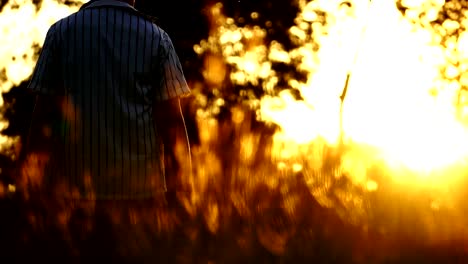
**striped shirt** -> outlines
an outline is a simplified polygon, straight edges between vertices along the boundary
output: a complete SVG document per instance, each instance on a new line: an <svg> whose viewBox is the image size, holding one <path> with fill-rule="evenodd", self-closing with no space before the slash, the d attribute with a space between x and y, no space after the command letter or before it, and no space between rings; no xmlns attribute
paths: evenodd
<svg viewBox="0 0 468 264"><path fill-rule="evenodd" d="M182 96L190 93L180 62L168 34L129 4L123 2L110 0L98 0L86 4L78 11L52 25L48 32L39 58L32 76L29 88L41 94L52 95L63 95L64 100L61 105L62 113L62 121L59 126L53 126L53 136L59 139L60 146L53 151L45 173L46 183L59 185L66 188L65 193L83 198L110 199L133 199L148 198L166 189L164 174L163 143L153 120L152 107L160 101Z"/></svg>

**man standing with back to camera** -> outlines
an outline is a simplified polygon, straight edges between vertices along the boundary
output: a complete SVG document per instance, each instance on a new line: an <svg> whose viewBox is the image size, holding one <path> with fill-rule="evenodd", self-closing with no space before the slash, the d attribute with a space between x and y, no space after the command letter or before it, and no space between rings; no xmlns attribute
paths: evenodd
<svg viewBox="0 0 468 264"><path fill-rule="evenodd" d="M31 131L46 131L45 135L53 142L49 158L44 170L44 187L59 188L69 198L100 200L132 200L151 199L166 191L166 177L174 177L176 167L185 167L184 172L191 169L190 150L179 98L190 93L180 62L168 34L155 24L145 15L136 10L134 0L93 0L82 6L79 11L57 22L49 29L38 61L28 88L37 93ZM176 141L185 142L181 149L186 157L186 164L175 165L176 161L167 159L175 156ZM50 123L40 122L54 115L57 117Z"/></svg>
<svg viewBox="0 0 468 264"><path fill-rule="evenodd" d="M48 158L42 169L42 183L39 189L43 196L52 198L46 211L51 214L50 210L68 211L73 213L68 224L74 242L81 254L142 255L164 251L164 246L170 246L167 242L156 245L143 241L154 241L155 234L148 233L156 224L142 215L158 207L165 198L174 199L175 189L165 182L167 178L171 182L183 172L191 172L190 148L179 98L190 93L179 59L169 36L146 15L136 10L134 0L91 0L74 13L53 24L48 31L43 47L28 87L36 96L36 105L33 113L26 153L36 153L46 150ZM140 213L140 224L132 223L131 212ZM70 205L81 210L69 209ZM117 213L120 220L113 219Z"/></svg>

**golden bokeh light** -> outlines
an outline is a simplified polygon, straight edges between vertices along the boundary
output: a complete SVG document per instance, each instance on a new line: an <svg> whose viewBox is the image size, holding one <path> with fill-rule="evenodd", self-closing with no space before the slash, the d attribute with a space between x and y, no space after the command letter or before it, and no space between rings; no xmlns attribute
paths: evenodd
<svg viewBox="0 0 468 264"><path fill-rule="evenodd" d="M40 47L43 43L48 29L54 23L77 9L77 7L70 7L53 0L46 0L42 1L38 9L32 0L14 0L7 3L3 8L0 18L0 32L2 32L2 44L0 47L0 69L5 69L5 81L0 84L0 90L5 93L14 86L19 84L30 76L36 61L34 46ZM86 1L77 0L71 2L81 3Z"/></svg>
<svg viewBox="0 0 468 264"><path fill-rule="evenodd" d="M277 124L282 130L274 137L279 141L290 141L299 144L311 144L318 139L323 139L331 145L337 145L342 135L346 144L366 146L379 150L367 159L378 161L383 160L391 168L408 170L424 175L455 165L464 165L468 156L468 131L457 115L456 100L461 83L446 81L460 75L463 68L447 64L447 56L455 56L459 59L466 57L466 34L462 34L458 41L451 43L446 47L440 45L440 36L434 28L428 27L428 23L434 20L444 1L404 1L405 6L410 7L404 16L398 11L394 0L381 1L351 1L349 6L338 1L298 1L301 9L290 32L291 38L299 47L287 52L277 43L262 43L263 32L259 27L238 28L231 18L222 18L221 5L214 6L217 21L223 21L212 36L207 49L220 45L224 47L223 53L226 63L235 66L230 80L241 85L248 83L258 84L255 80L265 80L263 89L268 93L257 103L260 107L259 116L260 120ZM272 61L280 61L288 64L297 63L296 68L307 72L307 82L302 82L292 79L279 95L268 94L277 84L277 73L273 71L271 65ZM447 21L442 24L443 31L454 31L460 26L456 21ZM305 100L297 100L288 92L289 88L298 89ZM347 92L341 113L341 96L348 77ZM346 155L350 163L366 157ZM320 12L327 12L326 23L320 23ZM453 55L450 47L455 45L457 53ZM442 67L446 68L444 77L440 72ZM417 16L421 18L418 24L413 21ZM250 43L247 47L238 43ZM312 48L318 44L319 50ZM251 41L254 35L257 41Z"/></svg>

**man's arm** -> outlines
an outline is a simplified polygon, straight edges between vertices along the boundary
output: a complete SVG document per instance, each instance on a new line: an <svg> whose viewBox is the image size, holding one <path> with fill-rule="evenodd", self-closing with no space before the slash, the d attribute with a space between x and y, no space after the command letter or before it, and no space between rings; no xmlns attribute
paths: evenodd
<svg viewBox="0 0 468 264"><path fill-rule="evenodd" d="M48 142L44 139L50 138L50 134L52 130L53 121L57 120L56 118L60 116L60 100L65 93L62 81L60 59L60 47L56 33L57 23L55 23L48 31L36 65L31 78L28 88L31 93L36 96L35 105L33 112L27 144L29 149L39 150L36 147L45 147Z"/></svg>
<svg viewBox="0 0 468 264"><path fill-rule="evenodd" d="M163 139L165 155L164 156L166 171L167 186L169 190L175 188L177 177L183 173L191 173L192 167L190 148L188 136L182 111L179 98L174 98L172 99L156 102L153 107L153 115L157 129Z"/></svg>
<svg viewBox="0 0 468 264"><path fill-rule="evenodd" d="M162 138L164 146L164 160L166 179L166 186L169 192L180 190L181 175L189 175L192 171L192 167L189 142L184 119L179 98L190 94L190 90L185 79L183 72L182 67L171 40L169 36L165 31L158 27L158 32L159 36L155 35L159 40L159 48L154 66L153 72L156 77L154 83L153 117L155 121L155 125Z"/></svg>

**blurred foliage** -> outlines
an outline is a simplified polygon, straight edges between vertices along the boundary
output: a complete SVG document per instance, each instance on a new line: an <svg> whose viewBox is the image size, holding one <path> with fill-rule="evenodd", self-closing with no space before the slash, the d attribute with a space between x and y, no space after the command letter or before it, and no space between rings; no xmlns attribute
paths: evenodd
<svg viewBox="0 0 468 264"><path fill-rule="evenodd" d="M442 78L441 82L446 83L445 87L452 88L457 95L456 103L458 108L458 118L465 123L468 121L467 111L468 103L468 55L467 51L468 39L467 28L468 30L468 2L460 0L449 0L445 1L433 0L424 1L418 5L413 4L409 1L399 0L397 4L398 9L410 20L415 24L433 31L437 37L433 42L444 47L445 51L444 65L441 65L440 69ZM435 87L435 95L437 91L441 87Z"/></svg>
<svg viewBox="0 0 468 264"><path fill-rule="evenodd" d="M153 3L148 1L141 1L138 7L142 11L147 12L159 18L161 26L169 31L181 58L183 58L185 72L195 91L195 95L192 108L202 108L223 119L230 119L230 108L239 104L243 104L251 100L257 100L265 94L264 83L271 80L265 79L260 79L255 83L238 84L231 81L230 76L233 69L222 57L220 50L226 47L219 47L217 51L212 50L200 54L195 52L193 47L203 40L207 40L211 31L214 36L215 27L220 26L219 19L213 16L213 9L218 3L222 3L221 13L228 18L232 18L238 28L246 27L252 29L257 28L267 33L258 40L268 47L272 42L277 42L287 50L297 48L298 44L292 42L288 30L293 24L299 10L298 3L285 1L274 2L270 1L206 1L189 1L183 5L187 8L182 11L176 2ZM293 78L299 80L304 80L305 76L296 66L280 62L273 62L272 69L276 72L279 79L277 85L278 92L288 87L288 80ZM226 72L223 79L216 83L207 82L203 73L208 63L212 62L215 57L215 63L221 63L219 72L225 68ZM243 43L246 49L249 45L248 40L243 39ZM182 15L174 17L172 13L180 13ZM222 62L216 62L217 57Z"/></svg>

